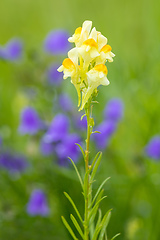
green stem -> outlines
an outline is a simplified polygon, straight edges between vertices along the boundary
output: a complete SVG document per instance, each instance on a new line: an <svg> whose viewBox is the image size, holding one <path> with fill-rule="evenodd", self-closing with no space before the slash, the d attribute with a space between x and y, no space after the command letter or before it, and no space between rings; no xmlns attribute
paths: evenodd
<svg viewBox="0 0 160 240"><path fill-rule="evenodd" d="M87 136L86 143L85 160L85 171L87 174L89 167L89 150L90 140L90 136L92 132L91 118L91 110L90 112L91 106L91 99L90 99L87 104L87 108L86 106L85 111L87 119ZM88 174L87 181L87 190L85 198L85 211L84 228L84 240L88 240L89 238L89 224L88 220L89 210L89 200L90 202L89 195L89 188L90 190L89 181L89 176Z"/></svg>

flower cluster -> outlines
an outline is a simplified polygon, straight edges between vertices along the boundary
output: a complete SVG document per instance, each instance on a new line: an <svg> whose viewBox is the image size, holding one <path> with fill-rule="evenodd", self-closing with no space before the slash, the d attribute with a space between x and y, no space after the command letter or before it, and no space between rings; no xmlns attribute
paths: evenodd
<svg viewBox="0 0 160 240"><path fill-rule="evenodd" d="M103 36L100 32L96 31L95 27L91 30L92 25L92 21L85 21L82 26L83 27L78 27L72 37L70 37L67 41L75 43L75 47L68 52L68 58L64 59L63 63L58 69L59 73L63 71L64 75L64 79L71 76L71 82L75 87L77 91L78 95L78 106L80 106L79 111L83 109L86 103L92 94L96 90L99 85L108 85L109 83L107 76L108 71L105 65L106 61L112 62L115 55L111 52L112 49L110 45L107 44L107 38Z"/></svg>

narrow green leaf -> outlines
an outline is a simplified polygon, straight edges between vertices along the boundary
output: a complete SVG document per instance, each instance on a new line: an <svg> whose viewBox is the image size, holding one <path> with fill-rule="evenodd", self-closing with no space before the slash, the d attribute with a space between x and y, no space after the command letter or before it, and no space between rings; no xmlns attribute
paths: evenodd
<svg viewBox="0 0 160 240"><path fill-rule="evenodd" d="M95 230L93 236L92 235L92 240L96 240L99 232L101 228L99 228L101 222L102 214L100 209L99 208L99 213L97 222ZM98 232L98 230L99 230L99 231Z"/></svg>
<svg viewBox="0 0 160 240"><path fill-rule="evenodd" d="M84 235L81 229L81 228L78 223L74 216L71 214L70 216L73 223L80 235L81 235L82 239L84 239Z"/></svg>
<svg viewBox="0 0 160 240"><path fill-rule="evenodd" d="M109 239L107 237L107 233L106 230L104 236L105 240Z"/></svg>
<svg viewBox="0 0 160 240"><path fill-rule="evenodd" d="M85 158L85 154L80 144L76 143L75 143L80 149L84 158Z"/></svg>
<svg viewBox="0 0 160 240"><path fill-rule="evenodd" d="M92 206L95 201L99 193L104 185L110 178L109 176L108 178L104 180L98 189L91 204Z"/></svg>
<svg viewBox="0 0 160 240"><path fill-rule="evenodd" d="M92 171L95 164L99 155L103 153L102 152L98 152L95 157L89 169L89 173Z"/></svg>
<svg viewBox="0 0 160 240"><path fill-rule="evenodd" d="M111 240L113 240L120 235L122 234L119 233L115 235Z"/></svg>
<svg viewBox="0 0 160 240"><path fill-rule="evenodd" d="M89 172L88 171L85 173L84 180L84 184L83 191L84 189L84 194L85 200L87 196L88 182Z"/></svg>
<svg viewBox="0 0 160 240"><path fill-rule="evenodd" d="M65 195L72 205L77 214L77 215L82 223L83 223L82 217L81 217L79 212L75 204L69 195L65 192L64 191L64 195Z"/></svg>
<svg viewBox="0 0 160 240"><path fill-rule="evenodd" d="M85 116L87 115L85 114L84 113L81 117L81 122L84 117Z"/></svg>
<svg viewBox="0 0 160 240"><path fill-rule="evenodd" d="M98 158L93 168L93 170L91 176L91 180L93 180L96 173L99 165L102 157L102 153L100 153Z"/></svg>
<svg viewBox="0 0 160 240"><path fill-rule="evenodd" d="M89 215L88 219L89 221L92 215L96 209L96 208L102 200L106 198L108 196L105 196L101 198L94 206L91 211Z"/></svg>
<svg viewBox="0 0 160 240"><path fill-rule="evenodd" d="M75 235L73 231L64 217L63 216L61 217L64 224L67 229L73 238L74 240L78 240L78 239Z"/></svg>
<svg viewBox="0 0 160 240"><path fill-rule="evenodd" d="M97 206L94 211L90 220L91 224L93 222L97 213L99 206L99 204L97 204ZM95 203L96 204L102 197L104 190L102 189L99 194ZM91 206L90 207L91 209Z"/></svg>
<svg viewBox="0 0 160 240"><path fill-rule="evenodd" d="M96 228L98 228L101 221L102 215L101 209L99 209L98 220L97 221Z"/></svg>
<svg viewBox="0 0 160 240"><path fill-rule="evenodd" d="M92 131L92 134L97 133L102 133L98 131L94 131L93 133Z"/></svg>
<svg viewBox="0 0 160 240"><path fill-rule="evenodd" d="M108 211L107 212L100 223L96 225L96 227L94 235L92 240L97 240L97 237L100 231L104 225L106 219L108 215L111 210L111 209Z"/></svg>
<svg viewBox="0 0 160 240"><path fill-rule="evenodd" d="M101 231L99 236L99 240L103 240L104 235L108 224L111 216L111 211L109 210L104 217L102 221L102 226Z"/></svg>
<svg viewBox="0 0 160 240"><path fill-rule="evenodd" d="M83 190L83 182L78 170L75 164L71 158L69 157L68 157L71 162L72 163L74 167L80 182L80 183L82 187Z"/></svg>

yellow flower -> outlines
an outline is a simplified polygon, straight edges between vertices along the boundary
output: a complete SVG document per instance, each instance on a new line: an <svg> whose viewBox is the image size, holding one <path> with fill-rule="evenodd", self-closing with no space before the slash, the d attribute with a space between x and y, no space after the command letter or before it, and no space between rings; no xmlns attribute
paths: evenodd
<svg viewBox="0 0 160 240"><path fill-rule="evenodd" d="M88 87L83 89L82 92L82 103L80 108L79 111L83 109L86 103L91 96L91 95L94 91L99 85L109 85L110 82L109 81L107 78L107 74L108 72L107 67L103 64L99 64L86 73L88 82Z"/></svg>
<svg viewBox="0 0 160 240"><path fill-rule="evenodd" d="M74 42L76 46L76 47L80 47L85 40L87 40L88 36L89 38L89 33L91 29L92 25L92 21L85 21L82 26L83 27L78 27L75 31L75 32L72 37L71 37L67 40L70 42Z"/></svg>
<svg viewBox="0 0 160 240"><path fill-rule="evenodd" d="M94 91L96 90L99 85L108 85L109 83L107 76L108 71L105 65L106 61L112 62L115 55L112 51L111 46L107 44L107 38L102 35L101 32L96 31L95 27L91 30L92 25L92 21L85 21L82 25L82 27L78 27L72 37L71 36L68 40L75 43L76 47L72 49L68 52L68 58L64 59L63 63L58 69L59 72L64 71L64 79L71 76L71 82L75 87L77 91L78 95L78 106L80 106L80 110L82 110Z"/></svg>

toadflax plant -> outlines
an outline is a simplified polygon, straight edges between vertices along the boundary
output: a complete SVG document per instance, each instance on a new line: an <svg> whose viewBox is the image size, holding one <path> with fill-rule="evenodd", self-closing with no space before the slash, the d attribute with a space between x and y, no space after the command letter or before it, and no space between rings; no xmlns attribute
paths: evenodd
<svg viewBox="0 0 160 240"><path fill-rule="evenodd" d="M84 151L81 146L77 144L82 152L85 164L85 173L84 177L81 176L73 160L70 159L74 167L79 179L81 185L84 198L84 216L81 216L75 204L70 196L66 193L64 193L72 205L76 213L77 217L76 219L71 213L70 217L76 229L79 234L75 233L64 217L62 215L62 221L72 236L74 240L82 239L87 240L107 240L107 233L106 229L110 219L111 213L110 209L103 217L99 206L100 202L107 196L103 196L103 186L109 178L105 179L100 186L94 196L92 193L92 185L94 181L96 172L101 161L102 153L98 152L92 162L89 158L89 153L90 137L93 132L94 121L92 117L92 104L94 103L93 98L97 97L97 87L100 85L108 85L109 83L107 76L108 71L105 65L106 61L112 62L115 55L111 52L112 48L107 43L107 38L103 36L100 32L96 31L95 26L91 31L92 21L85 21L82 26L77 28L73 36L68 39L71 42L75 43L75 47L68 52L68 58L64 59L63 63L57 70L64 73L64 79L71 77L71 82L76 88L78 96L78 102L79 112L83 109L85 110L85 114L81 118L86 115L87 119L87 129L86 148ZM120 234L116 234L112 239L113 239Z"/></svg>

